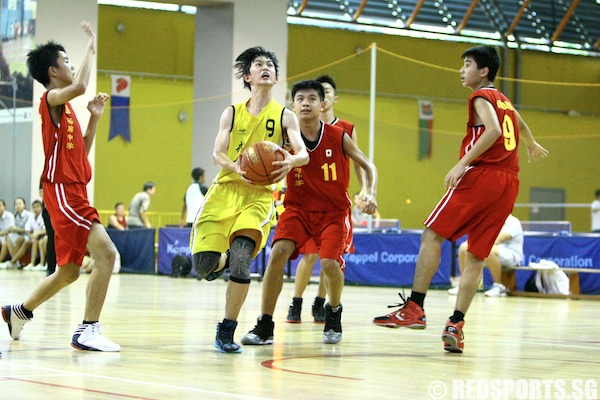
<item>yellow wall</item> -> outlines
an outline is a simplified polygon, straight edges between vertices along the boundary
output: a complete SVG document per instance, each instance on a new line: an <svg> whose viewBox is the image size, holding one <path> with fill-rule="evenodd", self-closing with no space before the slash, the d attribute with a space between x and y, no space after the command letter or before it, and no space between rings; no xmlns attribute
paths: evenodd
<svg viewBox="0 0 600 400"><path fill-rule="evenodd" d="M342 118L353 121L357 126L360 147L368 154L368 94L370 55L368 51L355 56L357 50L365 49L374 41L379 45L378 62L375 161L380 173L379 202L383 218L400 218L403 228L418 228L443 193L443 178L457 160L459 147L466 123L466 100L470 92L460 85L458 70L461 65L460 55L470 44L426 40L297 26L289 26L288 86L298 80L328 73L336 77L340 98L335 111ZM96 156L96 207L110 209L116 201L128 202L146 180L157 181L157 193L152 202L151 211L171 212L180 210L184 191L188 183L191 163L191 121L182 124L177 121L177 115L183 108L192 116L192 81L139 78L133 72L131 113L132 143L128 144L119 138L107 143L109 110L99 127ZM596 88L547 85L523 83L521 87L521 102L526 106L521 112L539 141L551 151L551 157L537 164L527 164L525 149L521 149L521 190L517 202L528 202L530 187L565 188L570 203L591 203L594 190L600 187L600 158L596 154L600 144L600 90ZM193 69L193 16L100 6L99 69L144 72L190 76ZM522 76L530 80L600 83L600 60L596 58L555 55L526 51L522 55ZM418 161L418 107L416 97L433 100L435 114L432 159ZM589 230L589 209L567 209L567 217L578 231ZM533 111L537 109L574 109L589 116L570 117L560 113ZM99 90L110 91L109 77L99 73L98 82ZM125 21L127 31L123 37L113 29L118 21ZM517 209L514 214L523 219L529 219L527 210ZM513 75L515 54L511 49L509 77ZM514 94L512 81L507 87L509 96ZM353 177L350 193L358 189ZM159 25L162 34L155 33Z"/></svg>

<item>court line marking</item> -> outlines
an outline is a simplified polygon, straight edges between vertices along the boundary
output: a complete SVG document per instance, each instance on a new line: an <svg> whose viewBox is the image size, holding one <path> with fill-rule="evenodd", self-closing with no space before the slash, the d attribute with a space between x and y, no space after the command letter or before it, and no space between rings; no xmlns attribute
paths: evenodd
<svg viewBox="0 0 600 400"><path fill-rule="evenodd" d="M248 395L215 391L175 385L164 384L153 382L141 381L132 379L78 372L65 370L57 370L67 376L79 376L95 378L135 384L142 386L146 386L183 391L185 392L200 393L231 398L247 399L252 400L271 400L274 398ZM42 371L51 372L56 375L57 369L27 365L22 365L18 363L3 360L1 365L5 365ZM9 376L0 376L0 380L18 380L28 382L30 380ZM33 381L32 379L32 383L40 384L50 386L57 386L54 384L45 382ZM62 386L65 388L71 388L81 390L94 390L92 389L87 389L75 386ZM128 396L131 398L145 399L147 398ZM116 393L113 395L120 395Z"/></svg>
<svg viewBox="0 0 600 400"><path fill-rule="evenodd" d="M300 359L317 358L340 358L343 356L333 355L317 355L313 356L306 356L288 357L266 360L261 362L261 366L271 369L276 370L298 374L332 378L350 380L363 381L363 378L356 378L337 375L324 374L318 373L314 373L303 371L294 370L281 367L274 365L277 362L282 362L288 360ZM351 354L347 356L352 357Z"/></svg>

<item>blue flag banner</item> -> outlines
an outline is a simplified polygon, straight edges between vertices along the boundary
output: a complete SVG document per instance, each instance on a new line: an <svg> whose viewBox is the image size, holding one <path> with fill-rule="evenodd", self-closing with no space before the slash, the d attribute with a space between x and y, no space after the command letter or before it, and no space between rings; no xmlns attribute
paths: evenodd
<svg viewBox="0 0 600 400"><path fill-rule="evenodd" d="M111 114L110 124L109 141L119 135L123 137L127 142L131 142L130 121L130 89L131 79L129 76L117 75L112 75Z"/></svg>

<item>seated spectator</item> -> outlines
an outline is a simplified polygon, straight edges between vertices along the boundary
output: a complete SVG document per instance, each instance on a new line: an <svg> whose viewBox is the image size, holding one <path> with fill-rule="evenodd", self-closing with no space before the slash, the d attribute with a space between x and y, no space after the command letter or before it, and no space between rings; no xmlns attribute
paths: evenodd
<svg viewBox="0 0 600 400"><path fill-rule="evenodd" d="M204 170L198 167L193 169L191 174L193 181L187 189L183 199L183 204L179 227L191 227L204 199L204 195L208 192L208 188L204 185L205 181Z"/></svg>
<svg viewBox="0 0 600 400"><path fill-rule="evenodd" d="M494 282L492 288L485 292L485 295L489 297L504 297L507 293L507 288L501 282L502 267L514 266L520 265L524 257L523 253L524 235L520 220L511 214L506 220L494 244L488 257L484 259L484 265L490 269ZM465 241L459 247L458 262L462 273L465 263L465 259L468 245ZM448 290L449 294L456 295L460 287L458 286Z"/></svg>
<svg viewBox="0 0 600 400"><path fill-rule="evenodd" d="M146 214L150 204L150 199L155 193L156 188L154 182L146 182L143 187L143 191L135 194L129 206L129 214L127 218L127 225L129 229L146 228L151 228L151 225Z"/></svg>
<svg viewBox="0 0 600 400"><path fill-rule="evenodd" d="M127 220L126 220L124 204L120 202L115 204L115 213L109 216L108 228L116 229L121 230L127 230Z"/></svg>
<svg viewBox="0 0 600 400"><path fill-rule="evenodd" d="M362 212L360 208L363 202L361 198L359 193L354 194L354 206L352 209L352 219L353 227L358 228L364 228L368 227L369 217L373 217L373 227L377 229L380 225L380 221L381 219L380 214L377 210L372 216Z"/></svg>
<svg viewBox="0 0 600 400"><path fill-rule="evenodd" d="M43 205L40 200L35 200L32 204L33 215L31 216L26 224L25 229L30 238L31 250L31 260L29 264L22 269L25 270L46 270L46 252L47 238L45 226L42 214ZM38 265L36 263L38 255L39 250L40 261Z"/></svg>
<svg viewBox="0 0 600 400"><path fill-rule="evenodd" d="M9 253L6 244L7 237L11 227L14 226L14 215L10 212L6 210L6 204L4 200L0 198L0 263L4 261Z"/></svg>
<svg viewBox="0 0 600 400"><path fill-rule="evenodd" d="M19 268L22 266L19 260L29 249L31 246L30 238L26 231L25 227L32 214L30 211L26 210L26 203L24 198L19 197L14 201L15 211L14 217L15 223L9 230L8 236L6 243L10 256L10 260L0 264L0 269L13 268Z"/></svg>

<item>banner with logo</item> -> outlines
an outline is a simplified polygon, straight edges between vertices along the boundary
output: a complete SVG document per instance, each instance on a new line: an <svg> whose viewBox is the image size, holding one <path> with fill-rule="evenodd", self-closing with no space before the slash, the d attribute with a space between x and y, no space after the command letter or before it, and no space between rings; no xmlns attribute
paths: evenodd
<svg viewBox="0 0 600 400"><path fill-rule="evenodd" d="M123 75L111 75L112 82L111 101L111 115L110 124L109 141L118 136L122 136L127 142L131 142L130 123L130 93L131 77Z"/></svg>

